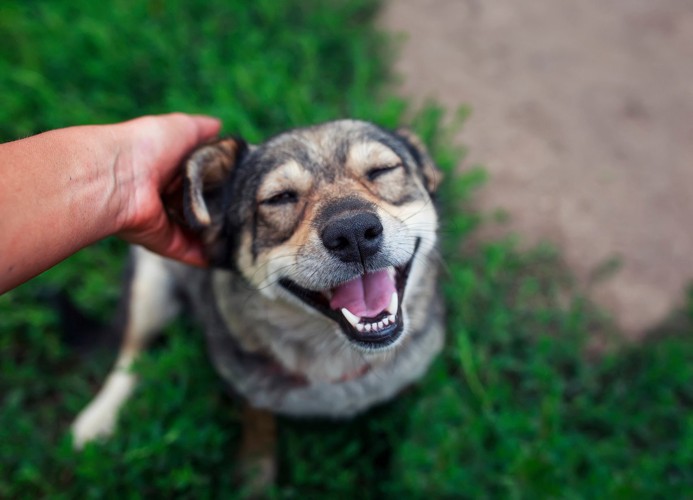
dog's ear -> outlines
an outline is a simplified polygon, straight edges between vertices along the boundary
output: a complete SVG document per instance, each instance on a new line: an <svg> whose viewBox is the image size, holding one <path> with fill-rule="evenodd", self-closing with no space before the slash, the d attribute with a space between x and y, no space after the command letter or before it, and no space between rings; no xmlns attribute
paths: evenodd
<svg viewBox="0 0 693 500"><path fill-rule="evenodd" d="M247 151L249 146L240 138L223 138L202 146L195 150L185 162L183 202L186 221L194 230L203 233L207 242L217 236L222 224L221 202L223 185Z"/></svg>
<svg viewBox="0 0 693 500"><path fill-rule="evenodd" d="M403 143L417 164L425 187L430 194L434 194L437 190L442 180L443 175L433 161L426 147L421 139L412 131L404 126L396 130L395 134Z"/></svg>

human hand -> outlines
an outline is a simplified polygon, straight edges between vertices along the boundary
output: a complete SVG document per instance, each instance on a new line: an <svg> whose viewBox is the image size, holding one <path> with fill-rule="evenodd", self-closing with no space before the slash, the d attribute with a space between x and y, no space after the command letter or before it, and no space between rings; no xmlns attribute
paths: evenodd
<svg viewBox="0 0 693 500"><path fill-rule="evenodd" d="M166 115L141 117L114 126L116 153L113 166L117 192L115 196L119 204L116 235L131 243L141 245L158 254L193 265L202 266L206 264L200 240L168 216L161 198L179 191L181 187L181 163L194 147L216 136L220 128L219 120L209 117L174 113Z"/></svg>
<svg viewBox="0 0 693 500"><path fill-rule="evenodd" d="M161 255L193 265L205 265L201 243L167 215L161 196L170 196L180 182L180 163L196 146L216 136L221 123L215 118L174 113L160 116L148 116L113 125L86 125L55 130L0 145L0 246L0 293L20 284L79 250L107 236L115 234L132 243L141 245Z"/></svg>

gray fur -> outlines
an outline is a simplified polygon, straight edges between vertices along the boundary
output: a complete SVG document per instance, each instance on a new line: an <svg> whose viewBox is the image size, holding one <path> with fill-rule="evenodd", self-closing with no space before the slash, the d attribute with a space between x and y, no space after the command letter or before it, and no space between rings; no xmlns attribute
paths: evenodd
<svg viewBox="0 0 693 500"><path fill-rule="evenodd" d="M153 333L183 301L189 305L205 331L210 358L227 387L256 407L291 416L349 417L391 397L423 374L444 343L443 311L437 288L436 233L438 221L432 199L440 175L419 140L411 133L392 134L369 123L347 120L286 132L258 146L248 146L240 139L223 139L200 148L188 159L185 188L186 215L209 249L213 267L207 270L185 266L136 247L132 252L135 270L129 289L136 290L125 324L125 337L117 365L97 398L84 410L73 426L76 447L112 432L116 414L135 386L136 377L129 369ZM326 305L337 286L363 274L387 270L398 298L397 320L378 327L382 337L355 334L357 325ZM343 212L367 211L382 224L378 251L359 261L341 259L321 240L322 229ZM290 203L272 203L275 193L289 194ZM320 297L323 305L307 298L305 293ZM392 312L388 307L379 313L382 320ZM360 321L378 322L378 318L356 318ZM385 174L368 175L385 167Z"/></svg>
<svg viewBox="0 0 693 500"><path fill-rule="evenodd" d="M301 416L349 417L375 404L392 398L402 388L420 378L442 347L444 335L442 307L435 283L437 272L423 272L421 282L407 291L406 304L413 304L412 310L419 312L408 316L408 331L405 339L394 351L374 356L353 352L347 341L328 320L320 316L311 317L284 307L272 315L273 304L256 291L251 289L233 273L222 271L207 272L170 262L171 270L192 300L196 315L201 322L207 338L209 354L218 373L233 392L239 394L253 405L286 415ZM321 381L300 380L290 371L278 372L272 362L272 353L280 351L283 357L312 359L316 363L331 365L351 354L354 362L370 361L374 366L363 376L346 382L332 383ZM435 269L435 264L428 259L417 264L425 270ZM286 325L296 325L300 330L287 329ZM318 332L319 340L310 332Z"/></svg>

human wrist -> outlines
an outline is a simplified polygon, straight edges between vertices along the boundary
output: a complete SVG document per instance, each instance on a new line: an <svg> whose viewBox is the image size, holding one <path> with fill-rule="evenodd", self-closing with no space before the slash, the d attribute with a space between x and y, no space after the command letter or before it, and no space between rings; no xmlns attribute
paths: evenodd
<svg viewBox="0 0 693 500"><path fill-rule="evenodd" d="M120 202L113 169L117 152L115 137L106 126L83 126L56 130L1 145L3 161L2 169L3 181L0 186L0 212L9 214L1 224L0 253L7 264L5 273L0 276L0 291L16 285L56 263L78 250L93 243L117 230L117 218Z"/></svg>
<svg viewBox="0 0 693 500"><path fill-rule="evenodd" d="M120 230L123 224L124 191L122 187L127 177L120 166L124 148L126 144L123 131L119 130L117 125L90 125L69 128L64 130L74 136L74 141L80 145L80 150L74 154L78 157L74 160L82 166L81 191L75 192L75 203L92 213L84 219L91 222L92 228L84 228L90 240L96 241Z"/></svg>
<svg viewBox="0 0 693 500"><path fill-rule="evenodd" d="M110 192L111 234L123 236L133 231L138 231L146 222L146 208L159 200L157 186L160 182L155 164L158 148L162 147L160 142L147 126L142 126L153 120L151 116L110 125L103 126L103 133L109 136L103 141L107 150L106 157L110 158L108 165L108 176L111 181Z"/></svg>
<svg viewBox="0 0 693 500"><path fill-rule="evenodd" d="M118 234L128 230L131 225L131 208L133 195L132 191L136 186L135 180L132 144L134 134L131 128L127 126L128 122L103 126L104 140L104 146L106 150L106 157L109 158L107 167L108 171L110 196L109 207L111 223L110 234Z"/></svg>

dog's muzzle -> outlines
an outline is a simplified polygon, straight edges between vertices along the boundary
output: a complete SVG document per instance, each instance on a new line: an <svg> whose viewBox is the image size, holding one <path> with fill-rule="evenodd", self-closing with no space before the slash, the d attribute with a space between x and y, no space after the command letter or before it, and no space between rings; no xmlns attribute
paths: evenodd
<svg viewBox="0 0 693 500"><path fill-rule="evenodd" d="M372 204L360 198L348 197L334 201L323 207L316 219L320 239L332 261L325 266L335 266L335 274L339 268L340 277L323 290L307 289L287 277L279 280L280 284L294 295L340 325L341 329L348 339L363 348L371 350L388 346L397 341L404 329L402 310L404 292L411 265L419 244L418 239L408 262L397 264L383 254L384 240L384 227Z"/></svg>
<svg viewBox="0 0 693 500"><path fill-rule="evenodd" d="M413 261L419 248L420 240L417 239L410 260L401 266L392 266L356 275L349 280L325 290L310 290L287 278L280 279L279 283L296 297L339 324L346 337L356 345L367 350L375 350L390 346L399 339L404 329L402 306L407 282Z"/></svg>

